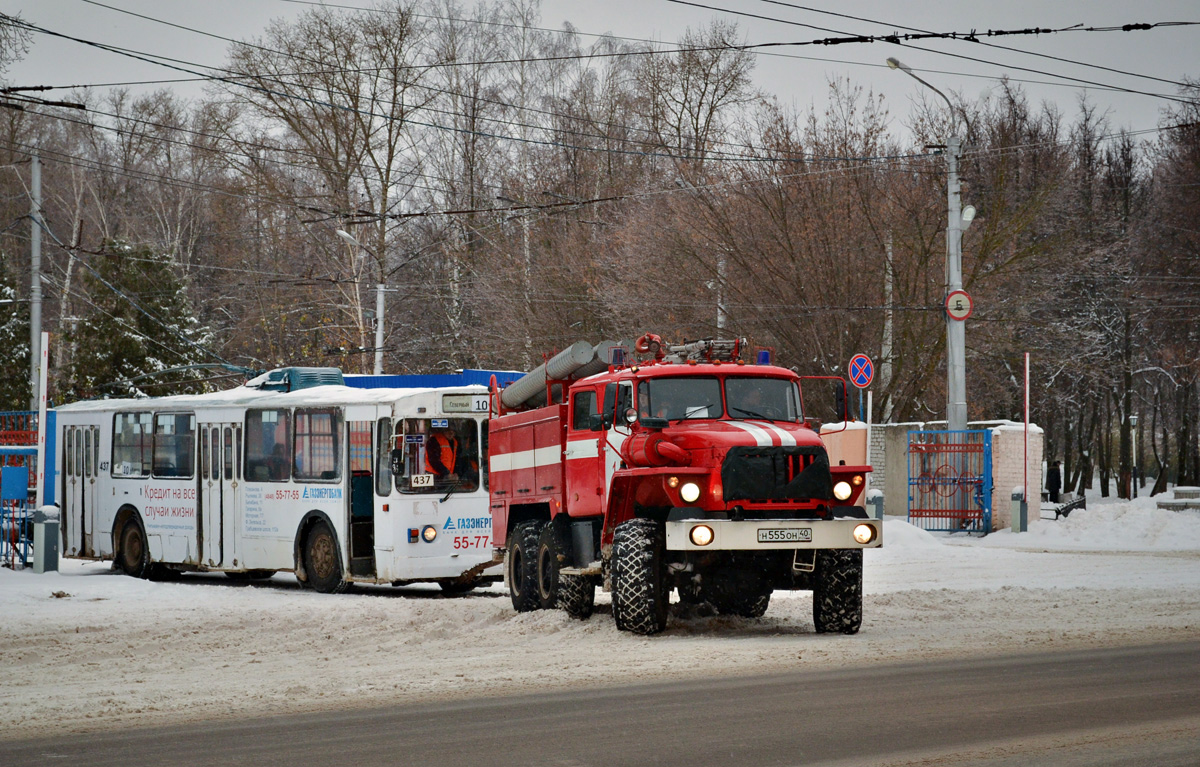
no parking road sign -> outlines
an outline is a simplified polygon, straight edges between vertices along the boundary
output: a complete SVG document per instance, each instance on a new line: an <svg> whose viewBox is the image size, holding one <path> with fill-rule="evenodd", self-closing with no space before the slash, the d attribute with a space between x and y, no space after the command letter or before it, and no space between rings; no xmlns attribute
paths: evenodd
<svg viewBox="0 0 1200 767"><path fill-rule="evenodd" d="M873 378L874 369L873 364L869 358L863 354L857 354L851 360L849 366L849 376L852 383L857 387L861 389L869 386Z"/></svg>

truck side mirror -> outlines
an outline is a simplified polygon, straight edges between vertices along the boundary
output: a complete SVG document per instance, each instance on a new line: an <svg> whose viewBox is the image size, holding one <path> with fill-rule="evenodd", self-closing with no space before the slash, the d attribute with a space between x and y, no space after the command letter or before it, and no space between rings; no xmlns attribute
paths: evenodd
<svg viewBox="0 0 1200 767"><path fill-rule="evenodd" d="M843 422L847 422L847 409L845 385L841 380L834 383L835 410L837 420Z"/></svg>
<svg viewBox="0 0 1200 767"><path fill-rule="evenodd" d="M604 430L611 427L611 416L608 414L591 413L589 416L589 430L596 431Z"/></svg>

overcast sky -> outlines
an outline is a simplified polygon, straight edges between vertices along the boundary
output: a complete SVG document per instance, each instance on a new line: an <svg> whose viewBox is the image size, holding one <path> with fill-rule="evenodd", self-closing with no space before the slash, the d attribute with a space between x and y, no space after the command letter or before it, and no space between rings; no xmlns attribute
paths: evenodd
<svg viewBox="0 0 1200 767"><path fill-rule="evenodd" d="M895 56L937 87L976 100L1003 77L1031 81L1022 85L1035 101L1052 101L1069 116L1074 115L1083 84L1061 78L1070 77L1101 84L1087 88L1090 99L1109 115L1114 127L1144 130L1156 127L1167 95L1177 95L1179 80L1200 77L1200 26L1177 26L1127 32L1070 32L1038 36L1015 36L985 40L1013 51L960 41L925 41L904 45L882 43L776 48L774 55L759 55L755 78L759 87L798 107L822 106L829 78L844 77L866 89L884 94L899 131L922 87L914 80L885 66L886 57ZM788 3L765 0L694 0L717 10L657 0L544 0L542 26L556 28L568 21L581 32L675 42L688 26L702 26L717 17L738 21L749 43L806 41L840 34L871 35L913 28L937 32L1004 29L1120 26L1127 23L1200 22L1200 2L1177 0L1088 0L1003 0L999 2L878 2L870 0L808 0L810 11L797 8L804 0ZM214 67L223 63L226 45L222 41L137 18L79 0L0 0L0 8L53 31ZM35 34L28 56L9 70L8 80L17 85L68 85L166 79L185 75L72 42ZM105 4L222 36L243 39L258 36L270 18L300 15L306 6L279 0L103 0ZM197 85L169 85L188 97L200 95ZM342 5L369 6L368 0L333 0ZM737 13L772 17L757 20ZM861 19L816 12L830 11Z"/></svg>

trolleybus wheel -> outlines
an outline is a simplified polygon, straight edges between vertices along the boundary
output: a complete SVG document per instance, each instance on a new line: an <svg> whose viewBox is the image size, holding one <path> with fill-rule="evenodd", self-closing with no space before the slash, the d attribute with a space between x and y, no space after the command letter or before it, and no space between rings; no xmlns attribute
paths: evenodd
<svg viewBox="0 0 1200 767"><path fill-rule="evenodd" d="M443 593L449 596L456 596L468 593L476 588L480 584L475 580L471 580L466 582L456 579L444 579L437 582Z"/></svg>
<svg viewBox="0 0 1200 767"><path fill-rule="evenodd" d="M324 521L319 521L310 530L306 539L305 554L305 570L308 584L316 591L323 593L342 593L349 585L344 576L336 539L329 527Z"/></svg>
<svg viewBox="0 0 1200 767"><path fill-rule="evenodd" d="M538 609L542 606L538 593L537 551L539 538L543 521L531 520L515 525L509 536L506 557L506 569L513 608L519 612L526 612Z"/></svg>
<svg viewBox="0 0 1200 767"><path fill-rule="evenodd" d="M150 567L148 547L141 526L136 518L130 518L125 522L120 535L121 546L119 560L120 567L125 574L138 578L146 578L149 573Z"/></svg>

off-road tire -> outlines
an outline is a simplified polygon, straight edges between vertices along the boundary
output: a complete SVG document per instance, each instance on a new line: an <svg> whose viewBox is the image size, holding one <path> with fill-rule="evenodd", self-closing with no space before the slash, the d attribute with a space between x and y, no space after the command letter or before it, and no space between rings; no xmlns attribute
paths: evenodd
<svg viewBox="0 0 1200 767"><path fill-rule="evenodd" d="M317 521L309 531L305 540L304 556L305 572L308 586L320 593L334 594L344 592L349 586L342 567L340 553L336 537L325 521Z"/></svg>
<svg viewBox="0 0 1200 767"><path fill-rule="evenodd" d="M559 574L558 604L572 619L585 620L590 618L594 611L596 584L594 577L590 576L569 575Z"/></svg>
<svg viewBox="0 0 1200 767"><path fill-rule="evenodd" d="M138 578L148 578L151 571L148 544L140 523L136 518L130 518L124 523L119 537L120 541L120 551L118 563L122 571L127 575Z"/></svg>
<svg viewBox="0 0 1200 767"><path fill-rule="evenodd" d="M517 612L529 612L542 608L538 593L537 555L539 538L544 522L537 520L531 520L517 524L509 534L505 559L506 576L513 606Z"/></svg>
<svg viewBox="0 0 1200 767"><path fill-rule="evenodd" d="M862 549L837 549L833 550L818 550L816 557L816 569L813 593L813 617L817 633L833 633L854 634L858 632L862 622L863 595L862 590Z"/></svg>
<svg viewBox="0 0 1200 767"><path fill-rule="evenodd" d="M563 545L553 522L542 526L539 536L537 550L537 594L541 609L554 609L558 604L560 584L560 569L565 558Z"/></svg>
<svg viewBox="0 0 1200 767"><path fill-rule="evenodd" d="M665 536L662 524L649 519L633 519L620 524L614 530L612 600L614 617L618 629L644 635L651 635L662 631L667 623L670 590L665 571Z"/></svg>

